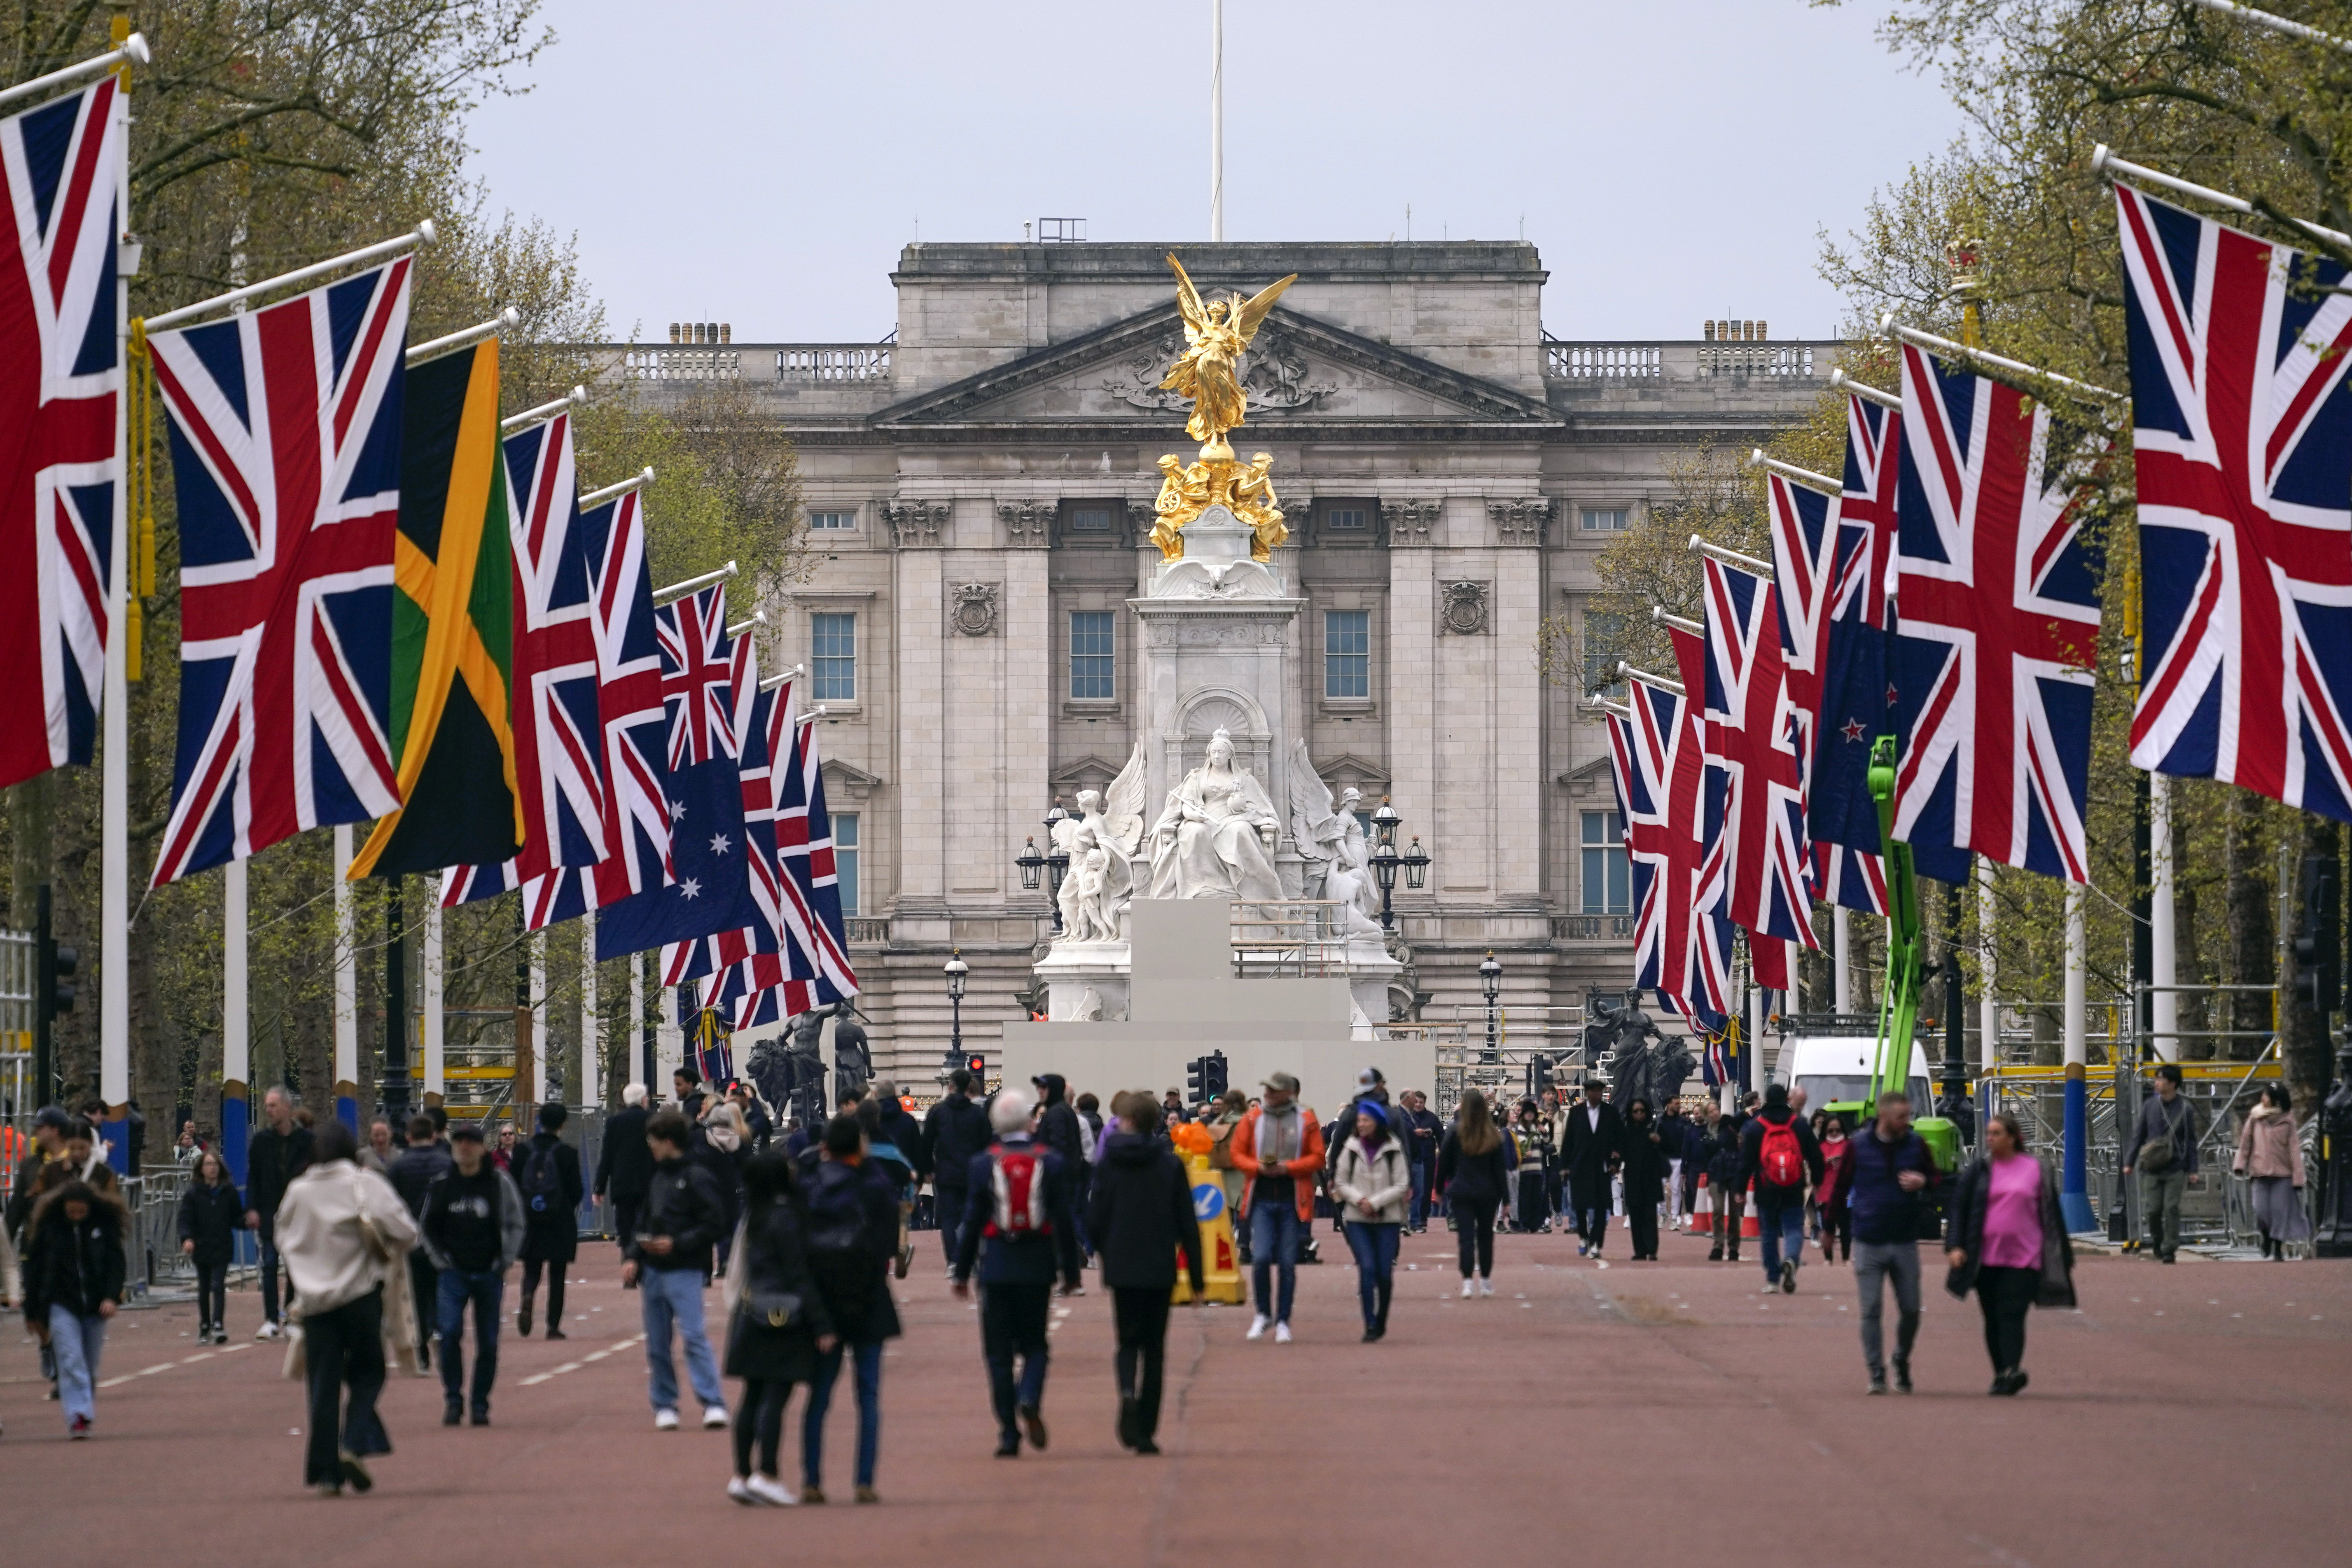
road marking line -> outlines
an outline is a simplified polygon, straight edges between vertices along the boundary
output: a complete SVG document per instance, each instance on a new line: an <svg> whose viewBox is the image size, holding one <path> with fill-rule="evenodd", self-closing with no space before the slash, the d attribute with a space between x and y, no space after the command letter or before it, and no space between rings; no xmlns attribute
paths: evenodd
<svg viewBox="0 0 2352 1568"><path fill-rule="evenodd" d="M551 1370L551 1374L558 1374L566 1373L579 1369L583 1363L578 1361L559 1365Z"/></svg>
<svg viewBox="0 0 2352 1568"><path fill-rule="evenodd" d="M173 1370L175 1363L161 1363L142 1369L137 1375L142 1376L150 1376Z"/></svg>
<svg viewBox="0 0 2352 1568"><path fill-rule="evenodd" d="M100 1389L110 1388L132 1381L135 1374L125 1374L100 1382L95 1386Z"/></svg>
<svg viewBox="0 0 2352 1568"><path fill-rule="evenodd" d="M207 1352L183 1358L181 1364L191 1364L209 1359L213 1352Z"/></svg>
<svg viewBox="0 0 2352 1568"><path fill-rule="evenodd" d="M541 1373L522 1380L522 1386L532 1386L550 1381L552 1373Z"/></svg>
<svg viewBox="0 0 2352 1568"><path fill-rule="evenodd" d="M247 1342L226 1346L219 1353L232 1353L251 1348Z"/></svg>

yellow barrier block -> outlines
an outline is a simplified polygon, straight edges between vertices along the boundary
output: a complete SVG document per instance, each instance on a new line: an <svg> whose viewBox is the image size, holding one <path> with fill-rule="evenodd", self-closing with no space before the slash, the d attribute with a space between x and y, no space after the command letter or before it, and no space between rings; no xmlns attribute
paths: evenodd
<svg viewBox="0 0 2352 1568"><path fill-rule="evenodd" d="M1223 1182L1218 1173L1210 1168L1205 1153L1192 1152L1182 1155L1191 1182L1192 1200L1204 1257L1204 1301L1240 1304L1246 1300L1246 1288L1240 1273L1235 1243ZM1171 1300L1180 1305L1192 1300L1189 1275L1181 1265Z"/></svg>

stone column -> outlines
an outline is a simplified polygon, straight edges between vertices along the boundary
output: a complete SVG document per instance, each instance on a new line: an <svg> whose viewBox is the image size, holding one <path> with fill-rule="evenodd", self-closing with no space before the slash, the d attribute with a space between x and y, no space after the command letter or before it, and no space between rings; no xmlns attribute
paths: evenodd
<svg viewBox="0 0 2352 1568"><path fill-rule="evenodd" d="M895 652L898 811L893 827L899 910L940 916L945 909L950 792L959 783L946 772L944 750L947 687L944 618L936 609L943 601L945 568L940 536L950 507L944 502L916 500L884 508L896 544L893 612L888 616ZM860 628L868 640L880 637L882 627Z"/></svg>
<svg viewBox="0 0 2352 1568"><path fill-rule="evenodd" d="M1442 889L1453 876L1444 858L1452 849L1439 834L1437 638L1439 609L1433 543L1442 541L1443 501L1434 498L1383 498L1381 510L1389 551L1390 588L1381 649L1385 656L1389 748L1387 757L1393 804L1440 859L1431 869L1433 889ZM1428 908L1434 894L1412 895L1400 889L1395 900L1400 911Z"/></svg>
<svg viewBox="0 0 2352 1568"><path fill-rule="evenodd" d="M1486 785L1495 803L1493 895L1496 903L1523 915L1539 911L1543 899L1544 826L1543 678L1533 656L1543 612L1541 546L1554 503L1548 498L1529 497L1486 503L1495 539L1489 614L1492 746Z"/></svg>

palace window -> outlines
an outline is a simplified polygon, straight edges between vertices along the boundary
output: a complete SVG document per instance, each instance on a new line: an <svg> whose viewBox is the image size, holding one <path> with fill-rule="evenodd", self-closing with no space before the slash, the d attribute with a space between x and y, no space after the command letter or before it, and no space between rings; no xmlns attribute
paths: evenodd
<svg viewBox="0 0 2352 1568"><path fill-rule="evenodd" d="M1068 528L1074 532L1110 532L1113 527L1112 512L1108 507L1097 505L1083 505L1070 509Z"/></svg>
<svg viewBox="0 0 2352 1568"><path fill-rule="evenodd" d="M1324 514L1324 526L1328 531L1336 532L1363 532L1369 529L1369 512L1367 509L1357 507L1338 507L1328 510Z"/></svg>
<svg viewBox="0 0 2352 1568"><path fill-rule="evenodd" d="M1629 514L1627 509L1588 509L1581 510L1581 527L1583 531L1593 532L1621 531L1627 529Z"/></svg>
<svg viewBox="0 0 2352 1568"><path fill-rule="evenodd" d="M818 701L856 701L856 613L819 613L812 616L812 665L813 698Z"/></svg>
<svg viewBox="0 0 2352 1568"><path fill-rule="evenodd" d="M1581 911L1587 914L1631 914L1630 868L1623 843L1622 815L1614 811L1584 811L1581 815Z"/></svg>
<svg viewBox="0 0 2352 1568"><path fill-rule="evenodd" d="M809 526L812 531L849 531L856 529L857 513L854 510L812 510L809 514Z"/></svg>
<svg viewBox="0 0 2352 1568"><path fill-rule="evenodd" d="M1072 700L1112 700L1116 698L1114 626L1113 612L1071 612L1069 616L1069 696Z"/></svg>
<svg viewBox="0 0 2352 1568"><path fill-rule="evenodd" d="M860 912L858 887L859 836L860 819L857 814L835 814L829 816L834 844L836 881L844 916L854 916Z"/></svg>
<svg viewBox="0 0 2352 1568"><path fill-rule="evenodd" d="M1325 613L1326 640L1326 697L1336 699L1366 699L1370 698L1369 664L1369 610L1329 610Z"/></svg>

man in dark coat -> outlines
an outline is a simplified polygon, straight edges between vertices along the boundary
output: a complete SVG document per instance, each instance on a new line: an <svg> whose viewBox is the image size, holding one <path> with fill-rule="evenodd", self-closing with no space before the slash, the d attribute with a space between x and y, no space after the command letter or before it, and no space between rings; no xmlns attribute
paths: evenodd
<svg viewBox="0 0 2352 1568"><path fill-rule="evenodd" d="M1580 1237L1580 1256L1599 1256L1604 1242L1612 1202L1611 1177L1622 1163L1624 1126L1619 1111L1605 1100L1604 1085L1595 1077L1584 1079L1582 1102L1570 1107L1565 1115L1565 1137L1559 1158L1567 1172L1570 1203Z"/></svg>
<svg viewBox="0 0 2352 1568"><path fill-rule="evenodd" d="M1666 1198L1670 1159L1678 1155L1682 1136L1679 1131L1670 1134L1652 1118L1649 1100L1637 1096L1628 1104L1622 1153L1623 1198L1635 1260L1656 1260L1658 1246L1658 1210Z"/></svg>
<svg viewBox="0 0 2352 1568"><path fill-rule="evenodd" d="M986 1150L991 1140L987 1113L971 1097L980 1081L969 1069L958 1068L950 1074L949 1092L930 1108L921 1127L926 1163L933 1174L935 1205L946 1260L951 1268L958 1250L960 1230L969 1194L966 1184L972 1160Z"/></svg>
<svg viewBox="0 0 2352 1568"><path fill-rule="evenodd" d="M1000 1430L997 1458L1017 1458L1024 1428L1032 1447L1043 1450L1048 1436L1040 1407L1049 1360L1047 1324L1054 1278L1063 1252L1054 1239L1068 1232L1072 1220L1060 1157L1030 1136L1028 1130L1034 1102L1027 1093L1011 1087L995 1096L988 1113L999 1143L972 1160L965 1181L970 1196L951 1276L954 1295L968 1299L975 1270L982 1286L980 1318L993 1406ZM1031 1201L1043 1208L1042 1228L1000 1229L996 1224L999 1149L1007 1169L1035 1157L1028 1189ZM1062 1274L1066 1292L1078 1287L1074 1252ZM1009 1205L1013 1186L1009 1178L1006 1186Z"/></svg>
<svg viewBox="0 0 2352 1568"><path fill-rule="evenodd" d="M247 1160L247 1226L258 1233L260 1251L259 1269L264 1321L255 1338L263 1340L277 1339L282 1331L278 1286L278 1258L275 1239L275 1219L289 1184L309 1167L311 1158L311 1131L296 1121L291 1094L281 1087L272 1087L263 1097L265 1125L252 1136Z"/></svg>
<svg viewBox="0 0 2352 1568"><path fill-rule="evenodd" d="M548 1101L539 1110L535 1135L515 1152L512 1173L524 1204L526 1232L521 1256L523 1272L517 1322L520 1337L530 1336L534 1296L544 1268L548 1284L547 1339L559 1341L568 1337L562 1330L566 1267L577 1258L578 1213L585 1194L578 1151L560 1139L568 1112L561 1101Z"/></svg>
<svg viewBox="0 0 2352 1568"><path fill-rule="evenodd" d="M1093 1179L1087 1229L1100 1253L1102 1282L1112 1291L1118 1345L1115 1366L1120 1397L1118 1435L1122 1445L1143 1456L1159 1453L1154 1439L1161 1398L1165 1341L1179 1247L1183 1251L1193 1302L1203 1299L1203 1255L1187 1173L1169 1145L1160 1137L1160 1110L1146 1097L1131 1097L1118 1129L1105 1142L1103 1160Z"/></svg>
<svg viewBox="0 0 2352 1568"><path fill-rule="evenodd" d="M1057 1155L1066 1199L1075 1219L1081 1198L1087 1167L1084 1125L1068 1098L1066 1080L1061 1075L1049 1073L1033 1079L1042 1108L1036 1132L1036 1141ZM1076 1222L1055 1234L1066 1278L1075 1282L1066 1288L1066 1294L1084 1294L1083 1286L1076 1283L1082 1252L1088 1249Z"/></svg>
<svg viewBox="0 0 2352 1568"><path fill-rule="evenodd" d="M615 1239L625 1254L635 1235L638 1216L652 1179L653 1163L645 1140L646 1088L641 1084L630 1084L624 1089L624 1108L613 1113L606 1121L593 1187L594 1196L612 1205Z"/></svg>
<svg viewBox="0 0 2352 1568"><path fill-rule="evenodd" d="M404 1131L408 1146L391 1164L386 1175L420 1224L433 1180L455 1167L453 1154L442 1145L435 1121L423 1113L411 1117ZM420 1368L431 1367L431 1345L437 1324L438 1269L426 1247L420 1245L407 1254L418 1333Z"/></svg>

